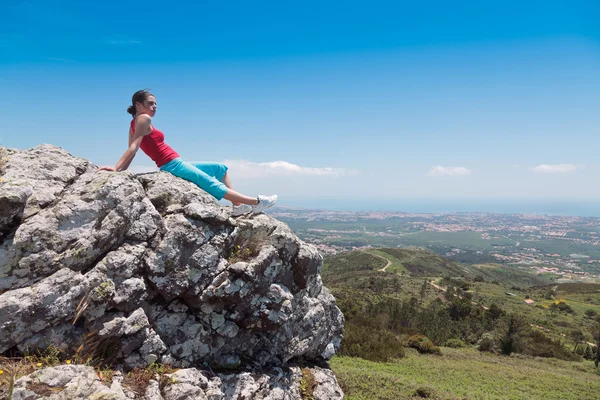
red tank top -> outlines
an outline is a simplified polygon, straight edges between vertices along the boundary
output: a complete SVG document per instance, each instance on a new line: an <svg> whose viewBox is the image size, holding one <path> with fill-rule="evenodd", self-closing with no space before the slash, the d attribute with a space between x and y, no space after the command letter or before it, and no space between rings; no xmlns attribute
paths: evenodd
<svg viewBox="0 0 600 400"><path fill-rule="evenodd" d="M149 134L143 137L140 147L156 164L159 168L176 158L180 157L177 152L164 142L164 134L153 126L152 127L152 132ZM135 131L135 119L133 119L131 123L131 134L134 135Z"/></svg>

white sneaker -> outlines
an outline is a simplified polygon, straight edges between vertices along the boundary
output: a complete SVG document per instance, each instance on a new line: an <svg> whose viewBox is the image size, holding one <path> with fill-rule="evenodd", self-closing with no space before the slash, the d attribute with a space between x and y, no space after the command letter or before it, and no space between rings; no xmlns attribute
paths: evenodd
<svg viewBox="0 0 600 400"><path fill-rule="evenodd" d="M231 207L233 208L232 214L230 215L234 217L239 216L251 213L253 210L252 206L247 204L239 204L241 205Z"/></svg>
<svg viewBox="0 0 600 400"><path fill-rule="evenodd" d="M258 214L271 207L275 204L278 198L278 196L277 195L267 196L259 195L258 198L258 204L251 206L252 208L252 213L254 214Z"/></svg>

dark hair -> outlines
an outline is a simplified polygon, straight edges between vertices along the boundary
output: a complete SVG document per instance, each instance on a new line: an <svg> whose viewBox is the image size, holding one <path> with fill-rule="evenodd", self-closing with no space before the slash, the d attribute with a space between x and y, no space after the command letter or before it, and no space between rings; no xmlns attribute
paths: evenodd
<svg viewBox="0 0 600 400"><path fill-rule="evenodd" d="M136 110L135 104L138 102L143 103L149 96L153 96L153 95L149 90L151 89L141 89L143 90L139 90L133 94L132 99L132 104L127 108L127 112L133 116L135 116Z"/></svg>

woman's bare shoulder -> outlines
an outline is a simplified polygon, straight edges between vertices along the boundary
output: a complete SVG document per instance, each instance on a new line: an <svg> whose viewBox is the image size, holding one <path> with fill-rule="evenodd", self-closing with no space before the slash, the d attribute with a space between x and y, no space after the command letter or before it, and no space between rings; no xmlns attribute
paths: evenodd
<svg viewBox="0 0 600 400"><path fill-rule="evenodd" d="M150 116L147 114L141 114L137 116L136 116L135 120L137 125L139 123L144 124L150 124L152 120Z"/></svg>

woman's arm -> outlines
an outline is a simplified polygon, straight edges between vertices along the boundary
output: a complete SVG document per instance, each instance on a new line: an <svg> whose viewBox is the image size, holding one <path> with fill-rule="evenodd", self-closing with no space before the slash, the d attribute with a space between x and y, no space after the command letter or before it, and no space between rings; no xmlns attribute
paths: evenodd
<svg viewBox="0 0 600 400"><path fill-rule="evenodd" d="M120 171L124 171L129 167L137 152L144 137L152 132L151 117L146 114L142 114L136 119L135 126L135 134L129 139L129 146L114 168L110 167L103 167L99 170Z"/></svg>

